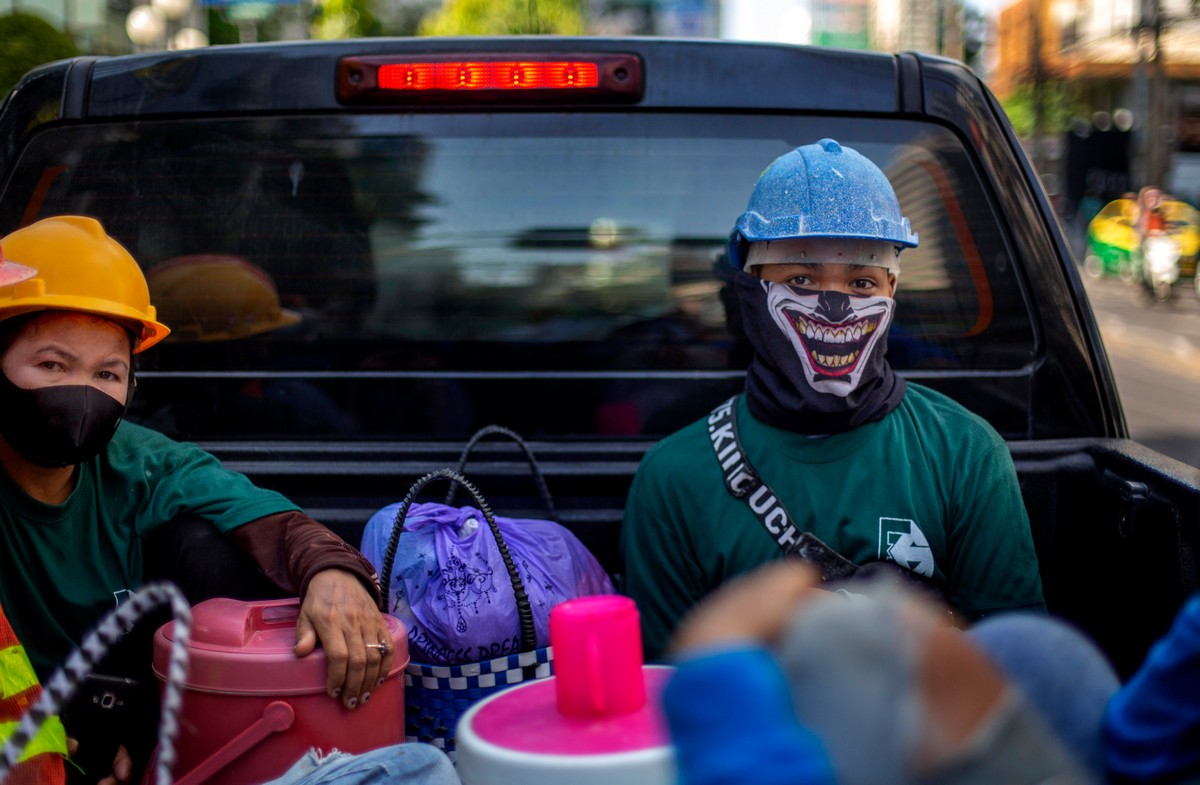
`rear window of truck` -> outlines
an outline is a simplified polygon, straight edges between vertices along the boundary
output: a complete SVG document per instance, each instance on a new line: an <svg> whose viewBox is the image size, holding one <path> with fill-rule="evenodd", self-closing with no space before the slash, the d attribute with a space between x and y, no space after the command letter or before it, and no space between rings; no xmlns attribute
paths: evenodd
<svg viewBox="0 0 1200 785"><path fill-rule="evenodd" d="M0 224L7 230L52 214L95 215L146 270L159 315L176 333L139 358L141 385L129 417L185 440L460 437L495 421L534 437L661 436L689 423L739 387L748 356L719 265L727 236L758 175L775 157L826 136L863 152L889 174L921 245L904 253L889 358L902 374L917 379L959 374L1019 377L1037 355L1034 327L986 189L958 138L940 126L916 121L761 114L530 111L486 113L421 113L112 122L49 128L25 147L0 198Z"/></svg>

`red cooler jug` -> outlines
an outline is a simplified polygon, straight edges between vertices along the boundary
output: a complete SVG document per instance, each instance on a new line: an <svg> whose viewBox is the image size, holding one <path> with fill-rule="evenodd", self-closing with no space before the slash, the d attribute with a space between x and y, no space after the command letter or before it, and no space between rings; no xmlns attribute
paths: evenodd
<svg viewBox="0 0 1200 785"><path fill-rule="evenodd" d="M404 741L402 673L408 661L406 632L401 621L387 615L394 653L391 668L382 685L371 691L370 700L351 711L325 693L326 659L321 648L301 659L293 654L299 599L250 602L219 598L201 602L193 608L193 626L177 748L176 785L253 785L278 777L311 748L359 753ZM159 679L165 681L175 622L160 627L154 638L154 670Z"/></svg>

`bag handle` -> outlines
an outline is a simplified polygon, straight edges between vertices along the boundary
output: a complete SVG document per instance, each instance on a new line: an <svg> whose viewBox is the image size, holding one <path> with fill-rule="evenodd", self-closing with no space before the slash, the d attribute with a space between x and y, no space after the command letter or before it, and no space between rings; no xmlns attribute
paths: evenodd
<svg viewBox="0 0 1200 785"><path fill-rule="evenodd" d="M463 486L469 492L489 526L509 576L516 600L520 627L520 651L531 651L537 648L536 632L530 603L522 580L490 508L477 488L459 472L448 468L444 468L426 474L412 485L398 508L386 551L380 576L381 608L386 614L392 571L400 537L409 509L420 491L433 480L445 479Z"/></svg>
<svg viewBox="0 0 1200 785"><path fill-rule="evenodd" d="M456 471L461 474L465 469L468 459L478 442L489 435L503 435L514 441L523 452L528 463L538 492L550 520L557 520L556 510L543 473L532 451L520 435L508 428L496 424L492 424L481 428L472 435L460 455ZM447 493L444 504L452 507L458 486L452 484Z"/></svg>

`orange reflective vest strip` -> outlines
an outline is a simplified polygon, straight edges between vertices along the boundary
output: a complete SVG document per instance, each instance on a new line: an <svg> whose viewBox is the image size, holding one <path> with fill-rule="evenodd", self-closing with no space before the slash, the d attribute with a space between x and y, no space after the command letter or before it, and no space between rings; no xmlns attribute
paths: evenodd
<svg viewBox="0 0 1200 785"><path fill-rule="evenodd" d="M21 694L38 686L38 680L23 647L19 645L10 645L0 650L0 703L20 702ZM0 715L0 719L13 719L10 717Z"/></svg>
<svg viewBox="0 0 1200 785"><path fill-rule="evenodd" d="M2 744L14 732L22 715L39 698L41 690L35 673L23 648L17 644L0 650L0 740ZM58 717L52 717L45 722L23 752L21 760L25 760L38 754L47 753L66 754L66 733Z"/></svg>
<svg viewBox="0 0 1200 785"><path fill-rule="evenodd" d="M18 643L10 624L0 608L0 667L0 744L6 741L16 729L22 716L41 695L41 688L34 670L23 647ZM44 753L66 755L66 735L64 727L57 716L47 720L26 746L19 760L24 761Z"/></svg>
<svg viewBox="0 0 1200 785"><path fill-rule="evenodd" d="M26 745L19 759L24 761L41 754L66 754L66 734L60 720L56 717L50 717L41 727L36 735ZM6 742L8 738L16 729L19 723L15 722L0 723L0 743Z"/></svg>

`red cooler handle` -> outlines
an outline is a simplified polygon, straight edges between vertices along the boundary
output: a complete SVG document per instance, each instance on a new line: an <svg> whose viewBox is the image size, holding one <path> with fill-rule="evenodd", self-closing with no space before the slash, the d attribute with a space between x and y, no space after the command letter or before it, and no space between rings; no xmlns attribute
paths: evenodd
<svg viewBox="0 0 1200 785"><path fill-rule="evenodd" d="M175 785L197 785L207 780L233 761L241 756L272 734L288 730L294 722L295 712L289 703L282 701L274 701L264 707L261 718L257 720L185 775L175 781Z"/></svg>
<svg viewBox="0 0 1200 785"><path fill-rule="evenodd" d="M249 630L253 631L295 626L299 616L300 603L298 598L288 598L284 599L256 602L248 604L249 618Z"/></svg>

